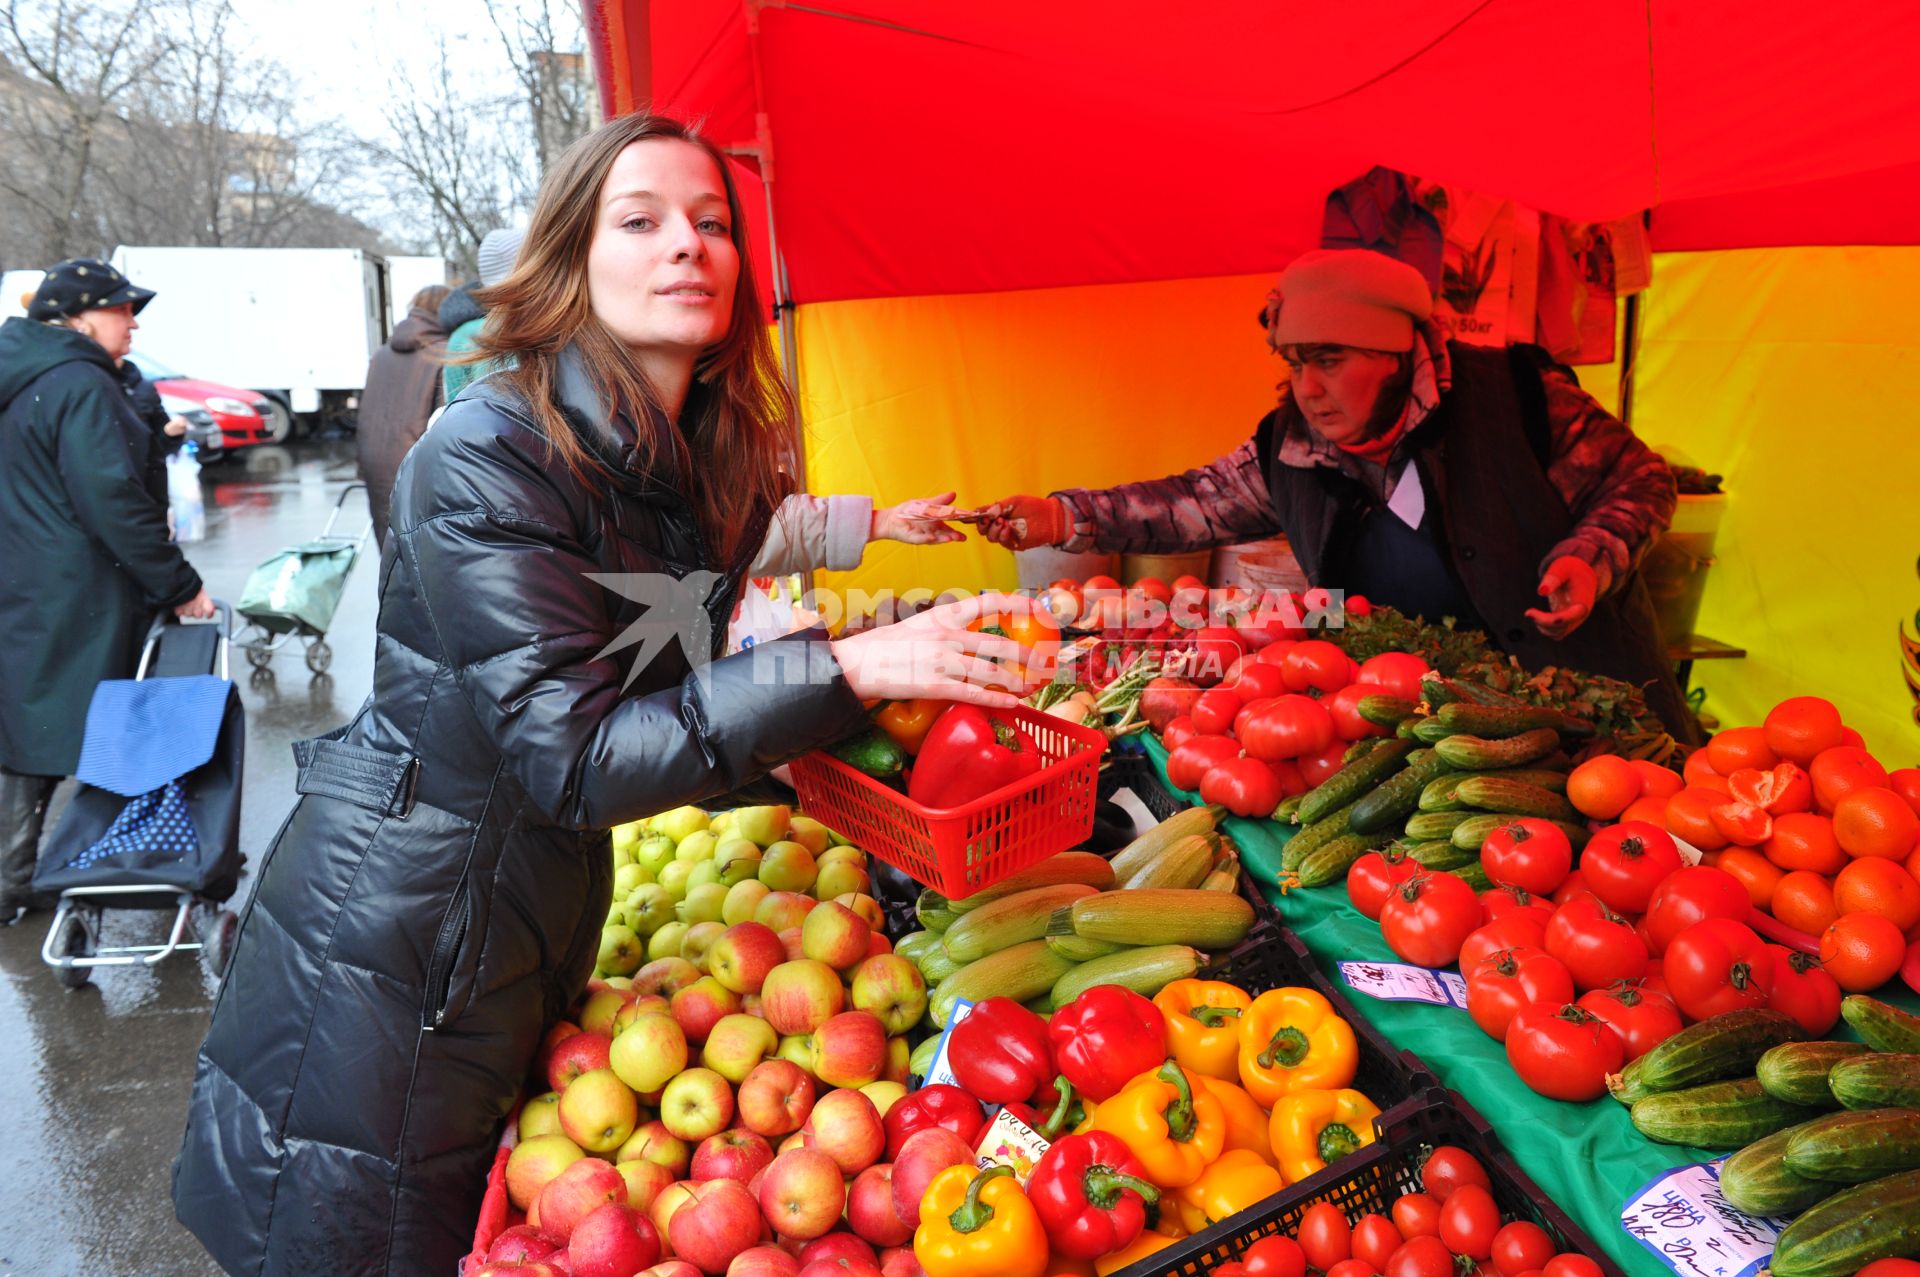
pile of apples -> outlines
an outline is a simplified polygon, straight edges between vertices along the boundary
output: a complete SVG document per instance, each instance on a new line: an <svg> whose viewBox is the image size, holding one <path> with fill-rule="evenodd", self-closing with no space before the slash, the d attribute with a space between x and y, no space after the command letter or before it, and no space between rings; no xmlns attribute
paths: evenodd
<svg viewBox="0 0 1920 1277"><path fill-rule="evenodd" d="M646 916L650 951L668 927L681 929L646 965L615 975L631 943L616 933L575 1016L550 1030L535 1062L535 1085L549 1088L525 1101L505 1173L508 1198L525 1219L502 1233L473 1277L629 1277L653 1269L653 1277L913 1277L911 1238L921 1192L939 1165L910 1177L918 1187L898 1195L883 1117L907 1092L909 1047L904 1035L926 1012L927 988L914 964L890 952L878 904L866 893L866 856L781 807L759 807L714 817L688 807L664 814L615 843L644 877L613 908L625 920L669 877L685 892L676 905L712 900L722 911L709 919L704 903L668 922ZM693 880L725 852L727 869L751 860L756 868L734 882ZM704 854L660 860L657 839ZM802 892L823 884L851 888L824 902ZM819 854L792 835L821 838ZM771 863L778 888L761 877Z"/></svg>

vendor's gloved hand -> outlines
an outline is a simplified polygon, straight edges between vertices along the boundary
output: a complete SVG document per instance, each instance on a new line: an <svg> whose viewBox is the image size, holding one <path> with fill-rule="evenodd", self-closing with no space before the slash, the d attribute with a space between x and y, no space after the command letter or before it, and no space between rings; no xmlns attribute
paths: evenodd
<svg viewBox="0 0 1920 1277"><path fill-rule="evenodd" d="M938 544L965 540L965 533L942 521L955 514L953 503L956 493L950 492L933 497L910 500L892 507L874 508L869 540L887 539L909 544Z"/></svg>
<svg viewBox="0 0 1920 1277"><path fill-rule="evenodd" d="M1072 534L1071 517L1064 501L1054 497L1040 497L1022 494L1009 497L982 509L981 533L989 540L1011 550L1022 550L1062 545Z"/></svg>
<svg viewBox="0 0 1920 1277"><path fill-rule="evenodd" d="M1590 617L1597 595L1597 576L1592 566L1577 557L1564 555L1552 561L1541 581L1538 592L1548 600L1547 610L1529 609L1526 613L1543 635L1554 640L1564 640Z"/></svg>
<svg viewBox="0 0 1920 1277"><path fill-rule="evenodd" d="M912 618L834 641L831 648L850 687L863 700L941 699L1006 709L1053 678L1053 664L1008 637L968 629L968 625L984 615L1015 617L1030 615L1038 604L1025 596L988 593L937 606Z"/></svg>

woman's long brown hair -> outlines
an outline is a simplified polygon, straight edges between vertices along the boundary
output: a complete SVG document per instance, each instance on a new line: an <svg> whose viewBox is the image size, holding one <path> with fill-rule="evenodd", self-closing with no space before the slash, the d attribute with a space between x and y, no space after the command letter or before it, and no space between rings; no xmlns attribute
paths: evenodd
<svg viewBox="0 0 1920 1277"><path fill-rule="evenodd" d="M792 393L782 379L758 306L742 206L728 164L719 151L691 128L669 117L637 113L610 121L565 149L544 179L516 266L505 280L474 293L488 315L468 362L486 358L512 365L494 374L525 397L558 458L576 477L589 478L600 466L557 403L558 357L570 344L577 349L593 382L608 399L605 408L623 413L639 432L638 460L648 471L689 495L706 540L723 564L733 560L757 510L775 506L788 492L799 415ZM723 180L740 267L727 337L698 360L694 375L710 392L698 400L697 416L683 415L678 429L664 424L657 394L625 345L594 316L589 303L587 264L602 190L613 163L628 145L643 140L668 140L698 146L712 158ZM688 440L701 441L698 458Z"/></svg>

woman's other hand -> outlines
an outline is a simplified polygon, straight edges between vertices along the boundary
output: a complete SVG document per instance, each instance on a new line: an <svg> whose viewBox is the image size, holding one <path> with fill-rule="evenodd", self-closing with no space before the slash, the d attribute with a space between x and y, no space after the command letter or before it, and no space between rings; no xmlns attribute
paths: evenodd
<svg viewBox="0 0 1920 1277"><path fill-rule="evenodd" d="M192 599L174 609L177 617L184 619L207 619L215 616L215 606L206 589L202 587Z"/></svg>
<svg viewBox="0 0 1920 1277"><path fill-rule="evenodd" d="M870 540L886 539L909 544L938 544L962 541L966 537L962 531L943 522L955 514L953 502L957 493L950 492L936 496L906 501L892 507L877 508L873 511Z"/></svg>
<svg viewBox="0 0 1920 1277"><path fill-rule="evenodd" d="M183 436L187 433L190 423L182 416L173 416L164 424L163 431L167 437L176 438Z"/></svg>
<svg viewBox="0 0 1920 1277"><path fill-rule="evenodd" d="M1073 530L1066 503L1058 498L1016 494L982 509L981 533L989 540L1011 550L1023 550L1060 545L1068 540Z"/></svg>
<svg viewBox="0 0 1920 1277"><path fill-rule="evenodd" d="M1597 576L1592 566L1577 557L1564 554L1550 564L1540 583L1538 592L1547 599L1547 609L1529 609L1526 613L1543 635L1554 640L1563 640L1580 627L1591 614L1597 595Z"/></svg>
<svg viewBox="0 0 1920 1277"><path fill-rule="evenodd" d="M968 625L985 614L1022 615L1033 611L1036 602L1023 596L989 593L935 607L910 619L835 641L832 649L852 690L863 700L929 698L963 702L996 708L1011 708L1022 697L1053 679L1051 662L1036 659L1032 650L1002 636L969 630Z"/></svg>

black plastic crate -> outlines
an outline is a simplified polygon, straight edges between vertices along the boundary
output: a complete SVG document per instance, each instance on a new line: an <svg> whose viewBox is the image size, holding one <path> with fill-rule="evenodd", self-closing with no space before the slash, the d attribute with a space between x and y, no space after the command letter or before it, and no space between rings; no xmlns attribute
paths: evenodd
<svg viewBox="0 0 1920 1277"><path fill-rule="evenodd" d="M1333 1202L1352 1221L1367 1213L1387 1213L1402 1193L1420 1191L1419 1171L1432 1147L1457 1145L1477 1158L1487 1171L1494 1197L1506 1218L1530 1220L1547 1231L1560 1251L1576 1251L1592 1259L1607 1277L1623 1277L1620 1269L1513 1161L1486 1120L1455 1092L1436 1087L1386 1110L1376 1122L1377 1142L1261 1203L1122 1270L1115 1277L1197 1277L1240 1257L1254 1242L1276 1233L1292 1235L1308 1207L1320 1202Z"/></svg>
<svg viewBox="0 0 1920 1277"><path fill-rule="evenodd" d="M1334 1009L1354 1030L1359 1054L1353 1086L1385 1110L1406 1100L1424 1096L1437 1085L1437 1080L1413 1052L1395 1046L1322 974L1309 949L1291 930L1262 919L1240 945L1214 959L1200 973L1201 977L1230 983L1255 996L1278 987L1308 987L1325 996Z"/></svg>

